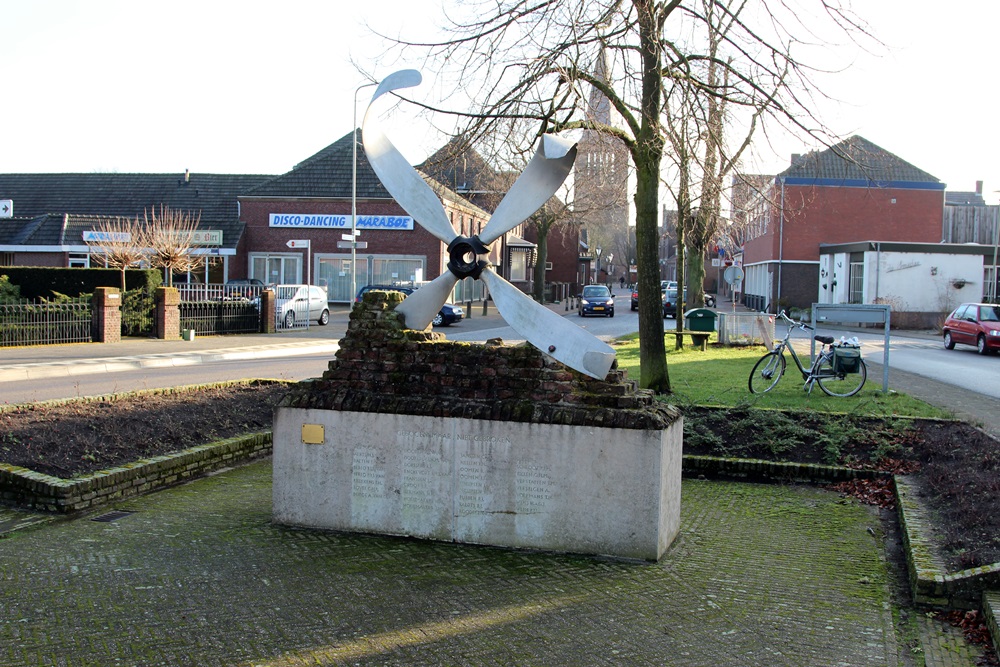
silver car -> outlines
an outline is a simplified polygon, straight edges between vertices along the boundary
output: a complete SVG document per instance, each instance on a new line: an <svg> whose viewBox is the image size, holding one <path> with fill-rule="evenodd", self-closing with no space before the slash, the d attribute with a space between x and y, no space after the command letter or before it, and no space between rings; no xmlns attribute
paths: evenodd
<svg viewBox="0 0 1000 667"><path fill-rule="evenodd" d="M298 322L299 326L309 321L315 321L322 326L329 323L329 308L326 290L322 287L302 285L276 285L276 322L285 328L294 328Z"/></svg>

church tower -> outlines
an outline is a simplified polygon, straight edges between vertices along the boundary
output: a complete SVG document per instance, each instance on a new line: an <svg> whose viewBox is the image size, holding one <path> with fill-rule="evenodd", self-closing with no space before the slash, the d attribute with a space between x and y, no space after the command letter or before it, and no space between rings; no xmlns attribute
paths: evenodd
<svg viewBox="0 0 1000 667"><path fill-rule="evenodd" d="M591 252L598 246L603 246L603 257L614 256L610 266L606 259L601 263L601 270L615 265L615 273L602 279L617 280L628 268L629 254L634 252L634 240L628 223L629 219L628 183L629 179L629 153L620 140L598 130L585 130L579 143L574 173L574 205L579 223L586 229ZM617 127L621 125L620 115L614 110L609 99L596 88L592 88L586 112L587 119L599 125ZM602 49L598 57L595 73L598 78L610 84L611 78L607 52ZM626 282L632 282L635 277L625 274Z"/></svg>

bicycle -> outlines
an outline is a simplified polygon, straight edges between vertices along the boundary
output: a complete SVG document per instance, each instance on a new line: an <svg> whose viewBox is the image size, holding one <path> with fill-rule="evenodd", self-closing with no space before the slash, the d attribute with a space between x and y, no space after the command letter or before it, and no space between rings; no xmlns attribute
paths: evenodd
<svg viewBox="0 0 1000 667"><path fill-rule="evenodd" d="M787 348L802 375L804 383L803 390L811 394L814 384L818 384L822 391L831 396L842 397L852 396L860 391L866 382L867 372L856 338L849 340L843 338L838 342L831 336L814 335L813 339L821 344L821 348L808 371L803 365L789 341L792 330L798 328L804 331L815 331L813 327L802 322L791 319L782 311L778 314L788 326L785 337L776 344L774 349L760 358L755 365L749 377L748 385L751 393L764 393L772 389L782 377L786 368L784 352Z"/></svg>

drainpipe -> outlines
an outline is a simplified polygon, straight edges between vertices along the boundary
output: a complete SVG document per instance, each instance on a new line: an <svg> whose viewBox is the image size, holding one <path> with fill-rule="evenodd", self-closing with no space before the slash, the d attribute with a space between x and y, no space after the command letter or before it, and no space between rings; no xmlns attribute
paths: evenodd
<svg viewBox="0 0 1000 667"><path fill-rule="evenodd" d="M779 304L781 296L782 276L783 246L783 230L785 203L785 179L781 177L780 181L781 185L780 204L779 237L779 250L778 265L777 288L776 296L774 306L776 314L780 308Z"/></svg>
<svg viewBox="0 0 1000 667"><path fill-rule="evenodd" d="M877 302L879 298L879 283L881 264L881 242L876 242L877 263L876 267L875 286L874 302L878 303Z"/></svg>

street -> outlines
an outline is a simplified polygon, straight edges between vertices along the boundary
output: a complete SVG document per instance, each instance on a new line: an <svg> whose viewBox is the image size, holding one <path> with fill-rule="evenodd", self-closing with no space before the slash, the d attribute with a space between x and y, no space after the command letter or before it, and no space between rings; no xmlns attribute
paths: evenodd
<svg viewBox="0 0 1000 667"><path fill-rule="evenodd" d="M346 332L348 312L335 312L329 326L265 338L278 343L324 344L328 347L319 353L303 349L301 354L272 353L268 356L232 354L223 359L204 360L186 353L174 356L163 354L170 362L130 370L27 379L0 383L0 403L10 404L249 378L272 378L297 381L322 375L333 356L330 346ZM889 354L890 369L889 382L893 387L892 371L902 371L970 390L991 398L1000 398L1000 356L979 356L973 348L959 345L953 350L945 350L939 337L925 332L892 332ZM453 326L435 329L451 340L477 343L498 337L511 345L523 340L499 315L491 303L485 316L480 305L473 305L472 316ZM576 312L557 305L550 307L570 321L606 341L638 330L638 313L630 310L628 292L620 292L616 297L615 317L579 317ZM839 337L856 335L862 341L864 358L869 365L869 382L878 387L882 386L883 336L882 331L821 328L818 333ZM200 338L198 344L208 349L254 344L237 337ZM810 336L796 329L792 335L798 351L808 353ZM77 354L101 356L104 347L76 347ZM157 341L146 341L140 348L165 353L172 348L161 348ZM779 324L775 332L777 339L784 335L784 327ZM732 304L720 302L720 311L728 312ZM674 319L665 319L664 328L675 327Z"/></svg>

